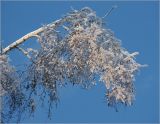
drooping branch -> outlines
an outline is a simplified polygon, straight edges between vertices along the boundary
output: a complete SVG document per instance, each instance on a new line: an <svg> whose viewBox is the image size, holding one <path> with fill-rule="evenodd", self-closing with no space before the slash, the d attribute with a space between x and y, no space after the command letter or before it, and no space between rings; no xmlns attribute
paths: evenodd
<svg viewBox="0 0 160 124"><path fill-rule="evenodd" d="M31 114L36 109L37 95L40 96L40 101L44 102L45 97L48 99L49 107L48 115L50 115L51 110L51 105L55 103L56 104L59 99L58 94L59 87L64 86L70 83L74 85L78 85L86 89L92 88L96 83L101 82L106 86L106 101L108 105L117 109L117 105L121 104L130 106L133 102L135 97L135 92L134 83L135 73L143 66L135 61L135 56L138 55L138 52L131 53L122 47L119 41L111 30L104 27L102 18L99 18L93 10L87 7L80 10L74 10L71 12L66 14L63 18L27 34L10 45L3 50L3 55L0 55L0 70L2 70L2 80L0 86L0 91L4 91L0 95L4 95L4 93L9 96L9 100L5 100L7 104L3 101L4 104L9 111L3 108L2 112L4 116L2 118L6 121L5 117L10 118L10 115L16 114L16 111L21 114L24 111L29 110ZM15 48L21 51L25 55L30 57L33 62L27 69L27 71L21 74L19 83L16 83L15 76L12 72L15 72L9 64L6 53ZM19 45L32 37L35 37L39 39L40 49L36 49L28 48L26 50L22 49ZM60 31L57 32L56 29L60 27ZM108 16L112 9L104 17ZM16 87L12 84L18 84ZM9 89L5 88L9 86Z"/></svg>
<svg viewBox="0 0 160 124"><path fill-rule="evenodd" d="M38 37L37 37L39 33L43 32L44 28L42 27L40 27L40 28L25 35L11 44L5 48L3 50L3 54L5 54L11 50L15 48L21 44L23 43L30 38L35 37L40 38ZM52 28L54 28L61 24L63 21L63 19L58 19L60 20L54 21L54 22L47 25L48 26Z"/></svg>

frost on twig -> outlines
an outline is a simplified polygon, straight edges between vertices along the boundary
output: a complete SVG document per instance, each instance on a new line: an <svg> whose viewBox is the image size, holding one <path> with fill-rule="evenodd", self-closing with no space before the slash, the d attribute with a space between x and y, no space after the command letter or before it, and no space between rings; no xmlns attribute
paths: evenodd
<svg viewBox="0 0 160 124"><path fill-rule="evenodd" d="M104 83L106 87L106 93L108 105L114 106L118 103L122 103L130 106L134 98L134 84L133 84L135 72L142 66L136 62L134 56L138 54L138 52L130 53L121 47L120 42L114 35L112 31L108 29L103 28L103 26L101 18L97 17L94 11L87 7L77 11L73 11L67 15L67 25L61 27L67 27L66 32L69 32L64 38L61 33L55 31L57 30L47 26L44 27L44 31L40 34L41 38L40 45L41 45L41 49L36 59L36 64L33 64L33 68L37 73L37 83L41 82L45 87L53 91L54 94L58 91L56 89L57 85L64 85L69 82L73 84L78 84L85 88L89 88L93 86L96 82L95 75L100 75L99 81Z"/></svg>
<svg viewBox="0 0 160 124"><path fill-rule="evenodd" d="M101 18L97 17L95 12L91 8L85 7L80 10L76 10L72 11L62 18L63 22L62 22L56 27L49 25L42 27L40 32L38 34L39 43L41 47L39 50L28 49L27 54L32 52L31 57L34 62L30 65L27 74L26 89L32 91L29 97L30 99L30 103L32 109L35 109L33 102L34 101L32 95L34 91L39 97L44 96L48 93L49 103L49 116L52 103L57 103L58 99L58 92L59 86L64 86L68 83L75 85L79 85L84 88L88 89L92 87L97 83L100 82L104 83L106 90L106 101L109 106L115 107L120 103L127 105L131 105L134 99L135 95L135 91L134 84L135 74L139 69L142 65L138 64L135 60L135 56L139 52L130 53L125 49L121 45L119 40L114 36L113 32L109 29L104 28L103 22ZM37 93L36 90L40 87L44 87L41 93ZM61 30L56 28L62 28L66 30L61 33ZM1 88L3 95L6 91ZM4 75L3 80L7 80Z"/></svg>
<svg viewBox="0 0 160 124"><path fill-rule="evenodd" d="M20 121L22 112L24 112L30 110L30 112L31 114L34 110L33 102L34 102L33 98L29 95L27 94L32 94L32 90L28 91L30 92L25 92L25 89L27 88L24 88L25 84L22 79L23 76L17 72L16 71L14 67L10 65L8 57L5 55L0 55L0 112L1 116L0 121L1 123L5 122L9 122L11 119L15 118L18 123Z"/></svg>
<svg viewBox="0 0 160 124"><path fill-rule="evenodd" d="M9 64L8 59L6 55L0 55L0 95L1 101L2 99L0 106L1 104L1 122L5 121L5 122L10 118L11 118L13 113L16 112L21 109L22 104L23 106L24 95L21 91L19 86L20 86L19 82L19 78L16 72L14 67Z"/></svg>
<svg viewBox="0 0 160 124"><path fill-rule="evenodd" d="M0 96L2 96L6 94L4 93L10 92L11 92L11 91L16 89L16 84L17 86L19 82L18 81L17 77L15 73L15 69L11 66L9 65L7 56L3 55L0 55L0 70L1 74L0 75L1 79L0 88Z"/></svg>

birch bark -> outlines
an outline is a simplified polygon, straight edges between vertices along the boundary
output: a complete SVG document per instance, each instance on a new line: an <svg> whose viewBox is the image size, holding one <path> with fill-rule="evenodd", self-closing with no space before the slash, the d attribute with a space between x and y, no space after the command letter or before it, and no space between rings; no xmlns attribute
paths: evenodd
<svg viewBox="0 0 160 124"><path fill-rule="evenodd" d="M11 50L15 48L17 48L17 46L23 43L30 38L35 37L37 37L39 33L43 32L45 30L43 29L45 28L42 27L38 28L38 29L31 32L23 36L19 39L12 43L8 46L5 48L4 48L2 53L5 54ZM62 23L63 23L64 20L62 19L61 19L54 21L54 22L47 25L48 26L52 28L56 28L58 26Z"/></svg>

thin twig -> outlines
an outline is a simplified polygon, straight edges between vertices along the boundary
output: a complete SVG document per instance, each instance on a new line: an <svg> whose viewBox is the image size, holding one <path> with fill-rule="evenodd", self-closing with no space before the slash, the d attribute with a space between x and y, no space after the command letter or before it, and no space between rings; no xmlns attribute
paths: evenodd
<svg viewBox="0 0 160 124"><path fill-rule="evenodd" d="M110 13L116 8L117 8L117 5L116 5L112 6L112 8L105 14L106 15L101 18L104 18L106 17L109 16Z"/></svg>
<svg viewBox="0 0 160 124"><path fill-rule="evenodd" d="M63 25L62 26L65 30L69 31L69 28Z"/></svg>
<svg viewBox="0 0 160 124"><path fill-rule="evenodd" d="M28 52L23 49L23 48L16 46L16 48L29 58L31 61L31 57L30 57Z"/></svg>

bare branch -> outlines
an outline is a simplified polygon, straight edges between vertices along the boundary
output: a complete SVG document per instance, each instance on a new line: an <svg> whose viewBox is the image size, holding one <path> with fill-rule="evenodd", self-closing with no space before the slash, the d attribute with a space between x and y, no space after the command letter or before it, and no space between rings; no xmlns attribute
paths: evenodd
<svg viewBox="0 0 160 124"><path fill-rule="evenodd" d="M112 7L105 15L106 16L101 17L104 18L106 17L109 16L110 13L116 8L118 7L115 5L113 6Z"/></svg>

